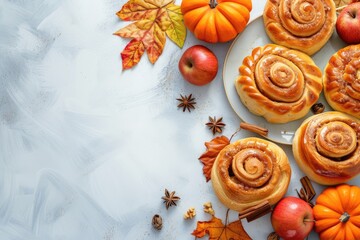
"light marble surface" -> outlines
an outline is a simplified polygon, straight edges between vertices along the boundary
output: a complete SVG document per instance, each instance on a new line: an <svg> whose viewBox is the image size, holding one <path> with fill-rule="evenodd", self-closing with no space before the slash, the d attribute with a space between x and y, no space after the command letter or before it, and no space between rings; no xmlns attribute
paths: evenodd
<svg viewBox="0 0 360 240"><path fill-rule="evenodd" d="M198 157L205 151L204 142L214 138L205 125L209 116L223 117L226 124L223 134L229 137L238 127L240 120L231 108L225 95L222 79L222 66L230 43L210 44L197 41L189 31L183 50L167 39L163 54L153 66L144 55L137 67L122 72L120 53L129 40L116 37L112 33L128 24L119 20L115 14L126 1L102 0L0 0L0 220L0 239L78 240L143 239L195 239L190 233L196 228L196 221L210 219L202 210L203 203L211 201L218 217L224 218L226 209L217 199L209 182L205 181ZM201 87L190 85L182 79L177 66L178 60L185 49L196 44L202 44L212 49L219 59L220 67L217 77L211 84ZM268 215L250 223L243 221L244 227L253 239L264 239L272 230ZM293 171L292 178L287 195L295 195L295 189L300 188L299 178L303 175L296 166L289 146L281 145L289 156ZM178 110L176 98L191 93L196 99L196 109L190 113ZM177 206L166 210L161 200L165 187L182 197ZM161 214L164 223L162 231L154 230L151 225L151 219L154 214ZM256 0L251 15L252 20L262 13L265 0ZM195 207L197 211L196 219L183 221L183 215L189 207ZM235 138L240 138L254 135L243 130ZM237 213L230 212L229 221L237 220ZM318 239L314 232L309 239ZM358 177L352 183L359 185ZM322 187L315 185L319 192Z"/></svg>

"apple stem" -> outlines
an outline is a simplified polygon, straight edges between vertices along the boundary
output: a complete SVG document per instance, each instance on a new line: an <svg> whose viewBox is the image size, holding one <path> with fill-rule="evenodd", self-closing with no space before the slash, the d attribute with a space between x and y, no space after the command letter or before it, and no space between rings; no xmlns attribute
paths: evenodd
<svg viewBox="0 0 360 240"><path fill-rule="evenodd" d="M355 13L351 12L353 11L348 11L348 14L353 18L357 17L356 16Z"/></svg>
<svg viewBox="0 0 360 240"><path fill-rule="evenodd" d="M210 3L209 4L211 8L215 8L217 5L218 4L216 0L210 0Z"/></svg>

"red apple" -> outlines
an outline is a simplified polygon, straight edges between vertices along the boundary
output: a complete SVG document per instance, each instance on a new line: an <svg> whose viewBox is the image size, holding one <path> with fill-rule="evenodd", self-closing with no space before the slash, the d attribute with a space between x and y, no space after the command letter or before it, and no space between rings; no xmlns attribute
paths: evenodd
<svg viewBox="0 0 360 240"><path fill-rule="evenodd" d="M271 222L273 227L275 231L279 236L285 240L304 240L310 233L314 225L314 220L313 211L309 204L300 198L290 196L284 198L279 201L273 210L271 217Z"/></svg>
<svg viewBox="0 0 360 240"><path fill-rule="evenodd" d="M339 36L342 40L348 44L355 44L360 43L360 2L356 2L350 4L343 9L338 16L336 23L336 30Z"/></svg>
<svg viewBox="0 0 360 240"><path fill-rule="evenodd" d="M218 71L218 60L215 54L209 49L204 46L200 45L196 45L187 49L183 54L179 62L178 66L181 73L185 80L186 80L190 83L195 85L200 86L207 84L213 80L216 76Z"/></svg>

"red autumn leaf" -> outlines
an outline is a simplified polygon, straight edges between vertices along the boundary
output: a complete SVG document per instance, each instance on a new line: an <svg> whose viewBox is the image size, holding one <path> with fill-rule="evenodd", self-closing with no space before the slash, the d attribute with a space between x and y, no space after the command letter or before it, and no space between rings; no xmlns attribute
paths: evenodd
<svg viewBox="0 0 360 240"><path fill-rule="evenodd" d="M216 158L221 150L225 147L230 144L230 141L227 137L223 136L218 136L213 139L209 142L205 142L205 145L207 149L199 158L200 161L204 164L203 169L203 173L206 177L206 181L209 181L211 178L211 170Z"/></svg>
<svg viewBox="0 0 360 240"><path fill-rule="evenodd" d="M116 15L121 19L127 21L136 21L121 29L113 34L125 38L133 38L121 53L123 69L128 69L136 65L145 51L146 52L151 63L154 64L162 53L164 48L167 36L180 47L183 46L186 36L186 29L183 22L183 18L180 7L174 4L174 0L129 0Z"/></svg>
<svg viewBox="0 0 360 240"><path fill-rule="evenodd" d="M122 60L123 69L128 69L135 65L139 62L141 57L143 54L145 50L145 48L142 42L136 39L134 39L130 41L130 42L125 48L121 54Z"/></svg>
<svg viewBox="0 0 360 240"><path fill-rule="evenodd" d="M223 224L221 219L217 218L214 215L210 221L198 221L196 229L191 233L198 238L202 238L206 235L209 235L209 240L251 240L251 238L244 229L240 220L235 221L228 224ZM227 223L227 216L225 221Z"/></svg>

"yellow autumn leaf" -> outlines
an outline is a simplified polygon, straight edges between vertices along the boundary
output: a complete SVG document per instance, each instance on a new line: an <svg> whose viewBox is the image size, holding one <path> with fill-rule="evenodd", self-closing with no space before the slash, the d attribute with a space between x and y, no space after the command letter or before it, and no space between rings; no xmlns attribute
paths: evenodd
<svg viewBox="0 0 360 240"><path fill-rule="evenodd" d="M169 26L166 31L167 36L176 44L181 48L183 47L186 37L186 28L184 24L183 23L183 15L182 15L180 7L173 4L169 4L166 8L170 23Z"/></svg>

